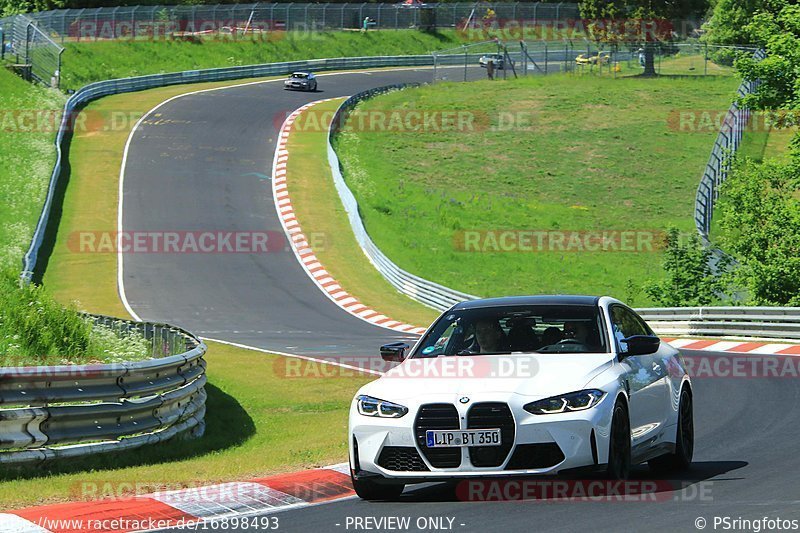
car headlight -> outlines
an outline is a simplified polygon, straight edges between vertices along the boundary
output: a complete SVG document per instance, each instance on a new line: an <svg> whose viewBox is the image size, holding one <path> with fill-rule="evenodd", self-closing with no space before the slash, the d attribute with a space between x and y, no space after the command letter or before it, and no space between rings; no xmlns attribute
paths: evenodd
<svg viewBox="0 0 800 533"><path fill-rule="evenodd" d="M357 409L360 414L366 416L384 418L399 418L408 413L408 408L404 406L365 395L359 395L357 398Z"/></svg>
<svg viewBox="0 0 800 533"><path fill-rule="evenodd" d="M606 393L600 390L594 389L589 389L552 397L535 401L525 405L523 408L530 413L539 415L544 414L553 414L585 410L596 406L605 397Z"/></svg>

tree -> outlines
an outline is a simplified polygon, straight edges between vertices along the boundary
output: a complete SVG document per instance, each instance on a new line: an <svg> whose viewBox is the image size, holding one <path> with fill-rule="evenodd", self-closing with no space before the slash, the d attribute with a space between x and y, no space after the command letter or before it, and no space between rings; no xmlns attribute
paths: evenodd
<svg viewBox="0 0 800 533"><path fill-rule="evenodd" d="M767 0L719 0L714 7L712 15L708 22L703 25L704 34L702 40L713 45L728 46L749 45L754 44L756 40L748 26L755 14L769 8ZM734 50L728 49L711 50L714 61L721 64L732 65L735 58Z"/></svg>
<svg viewBox="0 0 800 533"><path fill-rule="evenodd" d="M766 110L796 110L800 108L800 36L800 5L792 4L784 0L772 0L781 7L776 11L762 11L753 16L751 22L746 27L746 31L752 36L754 43L763 47L766 52L766 58L760 61L752 57L745 56L736 61L736 68L746 79L760 79L760 85L754 93L743 98L741 103L753 109ZM789 126L794 124L778 122L777 127ZM790 119L795 113L788 113L786 118Z"/></svg>
<svg viewBox="0 0 800 533"><path fill-rule="evenodd" d="M581 0L579 4L580 13L584 19L588 19L589 33L597 36L599 31L602 38L615 42L626 42L630 44L640 44L644 46L645 59L644 76L655 76L654 53L658 42L671 40L676 29L675 21L684 21L701 17L709 8L708 0L669 0L657 2L650 0Z"/></svg>
<svg viewBox="0 0 800 533"><path fill-rule="evenodd" d="M670 228L667 233L663 267L667 279L647 282L642 290L658 304L667 307L708 305L719 301L725 297L728 287L725 278L716 275L711 265L712 251L704 246L697 235L693 234L682 243L680 232L675 228Z"/></svg>
<svg viewBox="0 0 800 533"><path fill-rule="evenodd" d="M740 262L734 273L735 279L749 291L752 302L758 305L800 305L800 198L800 165L797 161L781 162L772 160L761 163L748 159L736 163L731 175L722 187L719 207L721 235L721 245Z"/></svg>

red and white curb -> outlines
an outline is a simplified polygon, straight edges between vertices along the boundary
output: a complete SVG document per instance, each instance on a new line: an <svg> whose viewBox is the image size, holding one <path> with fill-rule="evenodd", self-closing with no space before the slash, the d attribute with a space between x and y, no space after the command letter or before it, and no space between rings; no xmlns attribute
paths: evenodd
<svg viewBox="0 0 800 533"><path fill-rule="evenodd" d="M337 305L352 315L375 325L400 332L418 334L424 333L426 329L394 320L366 306L342 288L339 284L326 270L314 253L296 218L288 191L287 180L287 167L289 160L288 141L294 122L301 113L313 106L334 99L330 98L312 102L297 109L286 118L280 130L273 166L273 194L277 212L295 254L304 269L318 287Z"/></svg>
<svg viewBox="0 0 800 533"><path fill-rule="evenodd" d="M275 476L246 482L233 482L127 498L77 502L30 508L0 514L0 531L7 533L75 533L85 531L98 531L123 533L220 521L234 517L240 518L251 515L267 515L294 508L303 507L353 496L348 463L328 467Z"/></svg>
<svg viewBox="0 0 800 533"><path fill-rule="evenodd" d="M777 343L745 341L736 341L713 339L668 339L664 338L669 344L678 349L685 350L691 350L734 353L742 353L762 355L796 355L800 356L800 345L787 343Z"/></svg>

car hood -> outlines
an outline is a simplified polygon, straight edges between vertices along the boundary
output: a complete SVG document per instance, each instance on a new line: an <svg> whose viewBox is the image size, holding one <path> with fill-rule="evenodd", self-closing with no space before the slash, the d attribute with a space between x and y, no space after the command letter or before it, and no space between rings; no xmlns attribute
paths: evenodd
<svg viewBox="0 0 800 533"><path fill-rule="evenodd" d="M460 394L478 392L516 394L537 399L583 389L598 374L613 364L613 354L532 354L465 356L409 359L386 373L379 379L364 386L359 392L389 401L394 401L440 394Z"/></svg>

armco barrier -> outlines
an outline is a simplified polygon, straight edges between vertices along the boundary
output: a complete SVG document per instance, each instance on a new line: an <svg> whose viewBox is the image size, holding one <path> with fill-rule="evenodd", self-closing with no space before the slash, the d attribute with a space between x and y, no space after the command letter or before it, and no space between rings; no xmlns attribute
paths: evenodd
<svg viewBox="0 0 800 533"><path fill-rule="evenodd" d="M754 338L796 341L800 339L800 308L756 307L745 307L696 307L674 308L650 308L638 309L639 313L651 326L657 334L669 336L697 336Z"/></svg>
<svg viewBox="0 0 800 533"><path fill-rule="evenodd" d="M715 202L719 195L719 188L726 179L731 163L731 158L737 151L750 118L750 109L740 107L735 101L730 107L713 146L712 151L696 193L694 218L696 227L702 241L706 245L710 244L709 235ZM738 89L737 96L741 97L751 93L758 87L758 81L744 80ZM763 59L766 53L762 48L753 53L756 59ZM716 255L722 255L718 250Z"/></svg>
<svg viewBox="0 0 800 533"><path fill-rule="evenodd" d="M344 70L370 68L413 66L433 66L433 57L428 55L416 56L389 56L322 59L214 69L210 69L151 75L103 81L90 84L75 92L67 101L64 106L62 119L55 140L57 155L50 181L47 196L30 245L23 259L22 279L29 282L36 267L39 253L47 226L57 184L61 171L63 157L62 146L67 129L67 124L77 109L91 101L104 96L179 84L220 81L281 75L285 75L297 70L309 69L316 71Z"/></svg>
<svg viewBox="0 0 800 533"><path fill-rule="evenodd" d="M345 182L341 172L341 165L332 144L333 139L345 118L345 114L359 102L367 98L393 90L397 90L413 85L401 84L382 87L358 93L348 98L338 109L331 122L327 145L328 159L337 191L347 213L351 227L360 246L371 262L390 284L400 292L430 307L442 311L461 301L478 298L471 295L454 290L411 274L394 264L375 244L369 236L361 219L357 202L354 195Z"/></svg>
<svg viewBox="0 0 800 533"><path fill-rule="evenodd" d="M192 334L169 325L136 322L101 316L91 316L95 323L111 328L118 334L137 333L151 341L153 359L142 361L95 365L73 365L18 367L0 367L0 464L25 463L131 449L165 440L182 433L198 436L204 432L205 399L205 344Z"/></svg>

